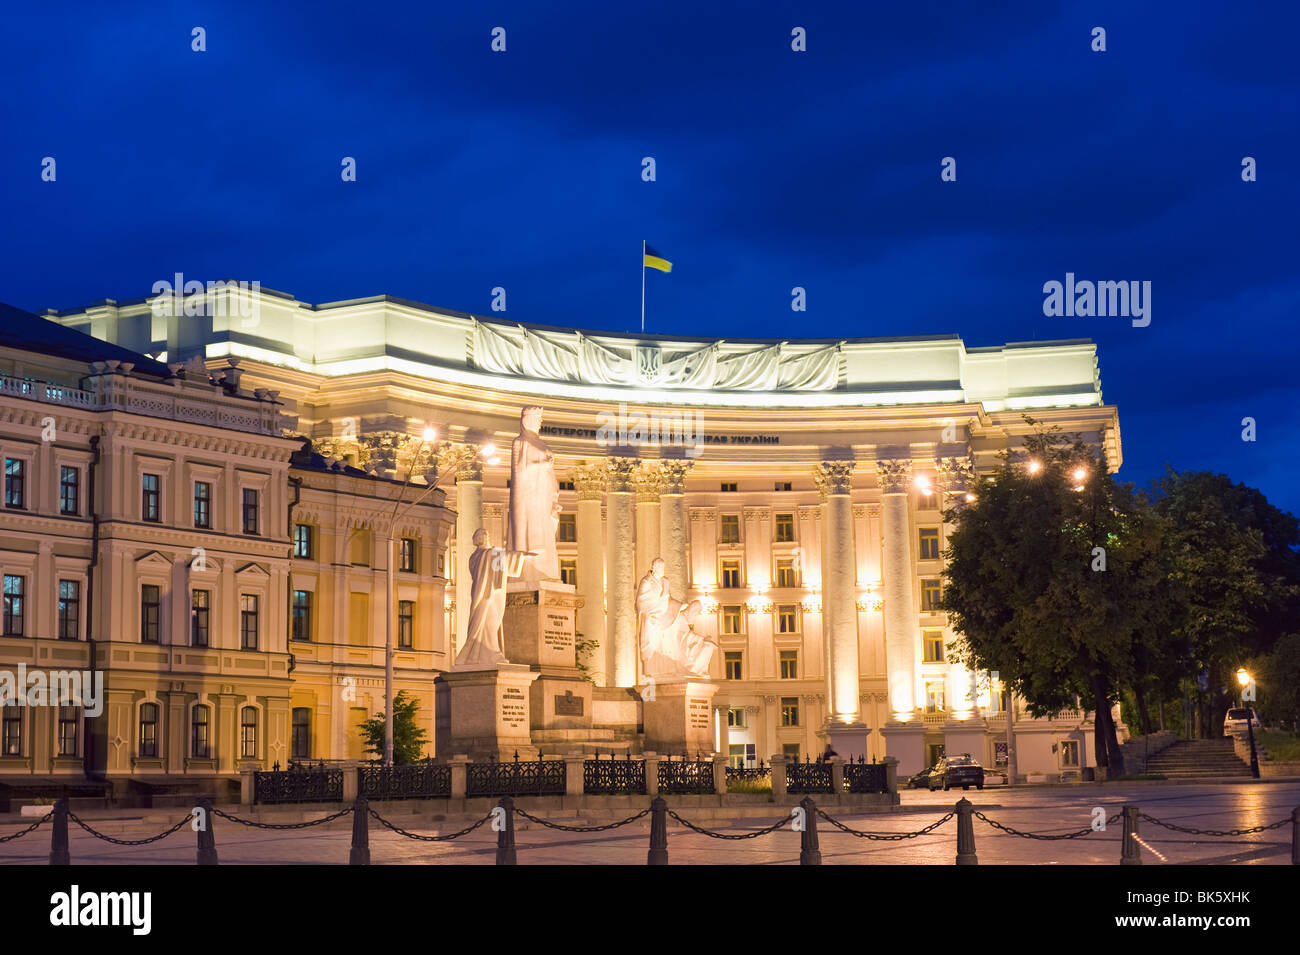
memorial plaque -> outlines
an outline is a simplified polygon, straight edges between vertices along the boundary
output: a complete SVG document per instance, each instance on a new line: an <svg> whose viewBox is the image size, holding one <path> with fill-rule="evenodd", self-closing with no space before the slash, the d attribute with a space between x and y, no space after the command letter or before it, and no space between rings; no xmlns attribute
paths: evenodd
<svg viewBox="0 0 1300 955"><path fill-rule="evenodd" d="M689 726L693 729L709 730L711 726L711 701L706 698L697 698L693 697L688 699L688 718Z"/></svg>
<svg viewBox="0 0 1300 955"><path fill-rule="evenodd" d="M517 686L507 686L502 689L501 700L501 718L503 727L513 730L519 730L526 733L528 729L528 715L527 698L524 690Z"/></svg>
<svg viewBox="0 0 1300 955"><path fill-rule="evenodd" d="M553 611L548 609L545 613L542 640L544 651L549 654L563 655L565 659L573 655L575 642L574 629L574 614L572 610Z"/></svg>
<svg viewBox="0 0 1300 955"><path fill-rule="evenodd" d="M554 708L556 716L566 716L581 717L584 713L584 699L579 696L575 697L571 690L562 695L555 695L554 700Z"/></svg>

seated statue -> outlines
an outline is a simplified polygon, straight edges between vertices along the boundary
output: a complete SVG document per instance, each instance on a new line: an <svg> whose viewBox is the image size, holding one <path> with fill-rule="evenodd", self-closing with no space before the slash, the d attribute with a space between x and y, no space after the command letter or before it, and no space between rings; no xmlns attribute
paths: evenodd
<svg viewBox="0 0 1300 955"><path fill-rule="evenodd" d="M695 633L694 623L703 607L698 600L687 606L670 596L662 558L655 558L650 570L639 583L636 598L639 646L643 676L659 680L706 677L716 644Z"/></svg>

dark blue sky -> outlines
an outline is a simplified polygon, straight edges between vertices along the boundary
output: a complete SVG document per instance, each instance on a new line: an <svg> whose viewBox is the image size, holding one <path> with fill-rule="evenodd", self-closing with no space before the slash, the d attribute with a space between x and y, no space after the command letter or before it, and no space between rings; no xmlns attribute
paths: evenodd
<svg viewBox="0 0 1300 955"><path fill-rule="evenodd" d="M969 345L1087 336L1098 343L1105 400L1119 405L1126 459L1120 477L1144 484L1165 467L1222 470L1300 513L1296 239L1300 14L1294 4L1151 3L601 3L357 4L166 4L32 4L5 15L0 37L0 209L0 299L31 310L142 296L177 271L201 280L240 277L315 303L382 293L485 314L493 286L508 290L507 319L628 331L639 323L639 244L645 238L675 264L673 274L648 273L648 331L733 337L848 337L960 333ZM1080 278L1152 281L1152 324L1138 329L1122 318L1044 318L1042 284L1070 271ZM791 27L808 29L808 53L790 51ZM790 289L807 288L808 313L790 312ZM941 157L957 158L957 183L940 182ZM358 181L340 181L341 157L357 158ZM1242 417L1258 419L1258 442L1240 440ZM1258 182L1241 182L1242 157L1258 160ZM657 159L657 182L640 181L642 156ZM207 29L207 52L190 51L192 27ZM57 159L57 182L40 181L42 157ZM1092 27L1107 29L1107 52L1091 52ZM507 29L506 53L489 50L494 26Z"/></svg>

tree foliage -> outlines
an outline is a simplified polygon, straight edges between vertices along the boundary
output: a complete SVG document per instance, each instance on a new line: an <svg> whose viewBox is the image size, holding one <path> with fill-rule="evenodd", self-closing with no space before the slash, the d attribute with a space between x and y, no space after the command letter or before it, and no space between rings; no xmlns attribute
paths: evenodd
<svg viewBox="0 0 1300 955"><path fill-rule="evenodd" d="M396 694L393 707L396 715L393 734L393 765L401 765L422 761L427 731L417 724L418 702L404 690ZM378 759L382 759L385 747L386 723L386 714L381 713L358 724L368 752Z"/></svg>

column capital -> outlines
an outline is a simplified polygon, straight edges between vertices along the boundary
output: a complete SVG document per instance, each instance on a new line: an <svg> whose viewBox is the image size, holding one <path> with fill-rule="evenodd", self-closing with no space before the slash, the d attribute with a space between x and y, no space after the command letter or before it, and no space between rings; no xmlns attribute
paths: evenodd
<svg viewBox="0 0 1300 955"><path fill-rule="evenodd" d="M606 488L607 478L607 467L603 464L592 464L582 461L572 469L571 475L579 500L600 500Z"/></svg>
<svg viewBox="0 0 1300 955"><path fill-rule="evenodd" d="M635 474L641 463L639 459L633 458L612 456L606 459L607 489L610 493L631 493L634 489Z"/></svg>
<svg viewBox="0 0 1300 955"><path fill-rule="evenodd" d="M451 471L457 481L482 481L482 459L479 445L470 443L456 444L445 442L438 448L437 459L439 468Z"/></svg>
<svg viewBox="0 0 1300 955"><path fill-rule="evenodd" d="M907 490L912 468L911 461L907 459L879 459L877 463L877 470L881 493L902 493Z"/></svg>
<svg viewBox="0 0 1300 955"><path fill-rule="evenodd" d="M663 480L663 494L683 494L685 490L685 483L686 475L694 465L694 461L677 460L660 460L659 465L659 471Z"/></svg>
<svg viewBox="0 0 1300 955"><path fill-rule="evenodd" d="M633 479L636 495L637 503L658 503L665 481L658 465L650 462L644 462L634 472Z"/></svg>
<svg viewBox="0 0 1300 955"><path fill-rule="evenodd" d="M851 492L852 474L855 468L855 461L823 461L815 469L813 473L814 481L823 498L832 495L846 495Z"/></svg>
<svg viewBox="0 0 1300 955"><path fill-rule="evenodd" d="M968 456L936 458L934 466L940 491L945 492L953 492L966 490L971 486L974 480L973 460Z"/></svg>

